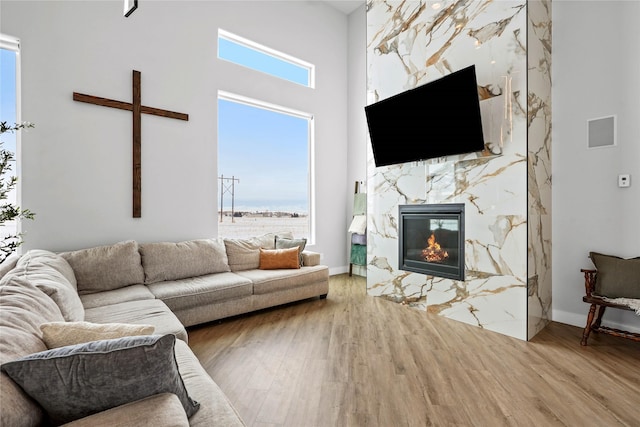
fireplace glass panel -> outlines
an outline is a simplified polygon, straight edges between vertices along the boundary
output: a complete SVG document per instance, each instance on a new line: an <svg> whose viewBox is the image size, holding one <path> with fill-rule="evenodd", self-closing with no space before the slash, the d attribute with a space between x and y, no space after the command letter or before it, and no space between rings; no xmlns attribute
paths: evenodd
<svg viewBox="0 0 640 427"><path fill-rule="evenodd" d="M442 277L464 280L464 204L442 204L438 205L400 205L400 269Z"/></svg>

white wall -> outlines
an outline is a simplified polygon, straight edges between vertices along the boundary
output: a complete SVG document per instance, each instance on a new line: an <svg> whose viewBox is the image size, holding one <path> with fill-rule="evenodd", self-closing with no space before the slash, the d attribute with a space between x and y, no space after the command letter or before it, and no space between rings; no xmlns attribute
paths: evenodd
<svg viewBox="0 0 640 427"><path fill-rule="evenodd" d="M311 249L323 252L323 261L335 271L344 270L347 257L344 243L349 182L347 175L347 16L320 2L144 1L129 18L122 17L122 1L69 1L15 2L2 0L1 31L22 40L22 117L37 126L22 137L22 203L36 213L36 221L24 221L25 249L67 250L133 238L139 241L178 240L216 236L217 184L216 120L217 90L225 90L315 114L315 130L317 242ZM305 88L216 59L216 43L218 27L316 64L316 90ZM188 123L144 114L142 120L142 219L131 218L131 118L127 112L72 101L73 91L130 102L132 68L142 72L142 104L190 114Z"/></svg>
<svg viewBox="0 0 640 427"><path fill-rule="evenodd" d="M366 184L367 174L366 170L367 160L366 156L368 140L366 121L364 110L366 103L366 13L364 4L348 15L348 97L349 101L348 110L348 163L347 180L352 193L356 181L362 181L361 191L366 191ZM353 196L348 194L347 211L346 215L348 219L352 219L353 209ZM366 266L353 265L353 274L366 276ZM350 245L350 235L347 233L347 257L349 257Z"/></svg>
<svg viewBox="0 0 640 427"><path fill-rule="evenodd" d="M640 257L640 53L638 46L640 31L636 21L640 15L640 2L616 1L553 1L553 8L553 294L553 320L585 327L588 307L582 300L584 285L580 269L593 267L587 256L592 251L627 257ZM615 147L587 150L587 119L617 114L618 145ZM631 312L610 309L605 315L605 321L638 331L638 318ZM632 174L631 188L617 188L617 176L622 173Z"/></svg>

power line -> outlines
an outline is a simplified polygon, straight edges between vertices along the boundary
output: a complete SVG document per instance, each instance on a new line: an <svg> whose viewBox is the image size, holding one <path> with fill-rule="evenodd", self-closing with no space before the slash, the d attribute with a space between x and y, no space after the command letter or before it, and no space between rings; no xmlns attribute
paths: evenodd
<svg viewBox="0 0 640 427"><path fill-rule="evenodd" d="M234 208L235 194L235 184L236 180L239 184L239 179L233 176L230 178L225 178L223 174L218 178L220 181L220 222L223 222L223 215L224 211L223 207L224 193L231 193L231 211L232 223L235 222Z"/></svg>

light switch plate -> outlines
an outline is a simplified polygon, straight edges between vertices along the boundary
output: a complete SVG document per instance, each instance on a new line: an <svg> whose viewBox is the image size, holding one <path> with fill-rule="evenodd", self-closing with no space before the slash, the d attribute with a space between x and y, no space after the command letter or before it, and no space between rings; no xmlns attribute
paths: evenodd
<svg viewBox="0 0 640 427"><path fill-rule="evenodd" d="M631 186L630 185L630 175L628 174L620 174L618 177L618 186L622 188Z"/></svg>

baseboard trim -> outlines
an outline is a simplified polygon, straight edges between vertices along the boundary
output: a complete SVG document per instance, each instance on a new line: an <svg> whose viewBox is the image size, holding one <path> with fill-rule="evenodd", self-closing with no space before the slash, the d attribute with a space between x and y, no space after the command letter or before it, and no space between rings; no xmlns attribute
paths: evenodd
<svg viewBox="0 0 640 427"><path fill-rule="evenodd" d="M582 315L578 314L554 309L552 312L552 317L553 321L583 328L586 326L587 314ZM605 312L603 319L603 325L606 324L611 327L632 332L640 333L640 327L636 325L625 324L617 322L607 321Z"/></svg>

